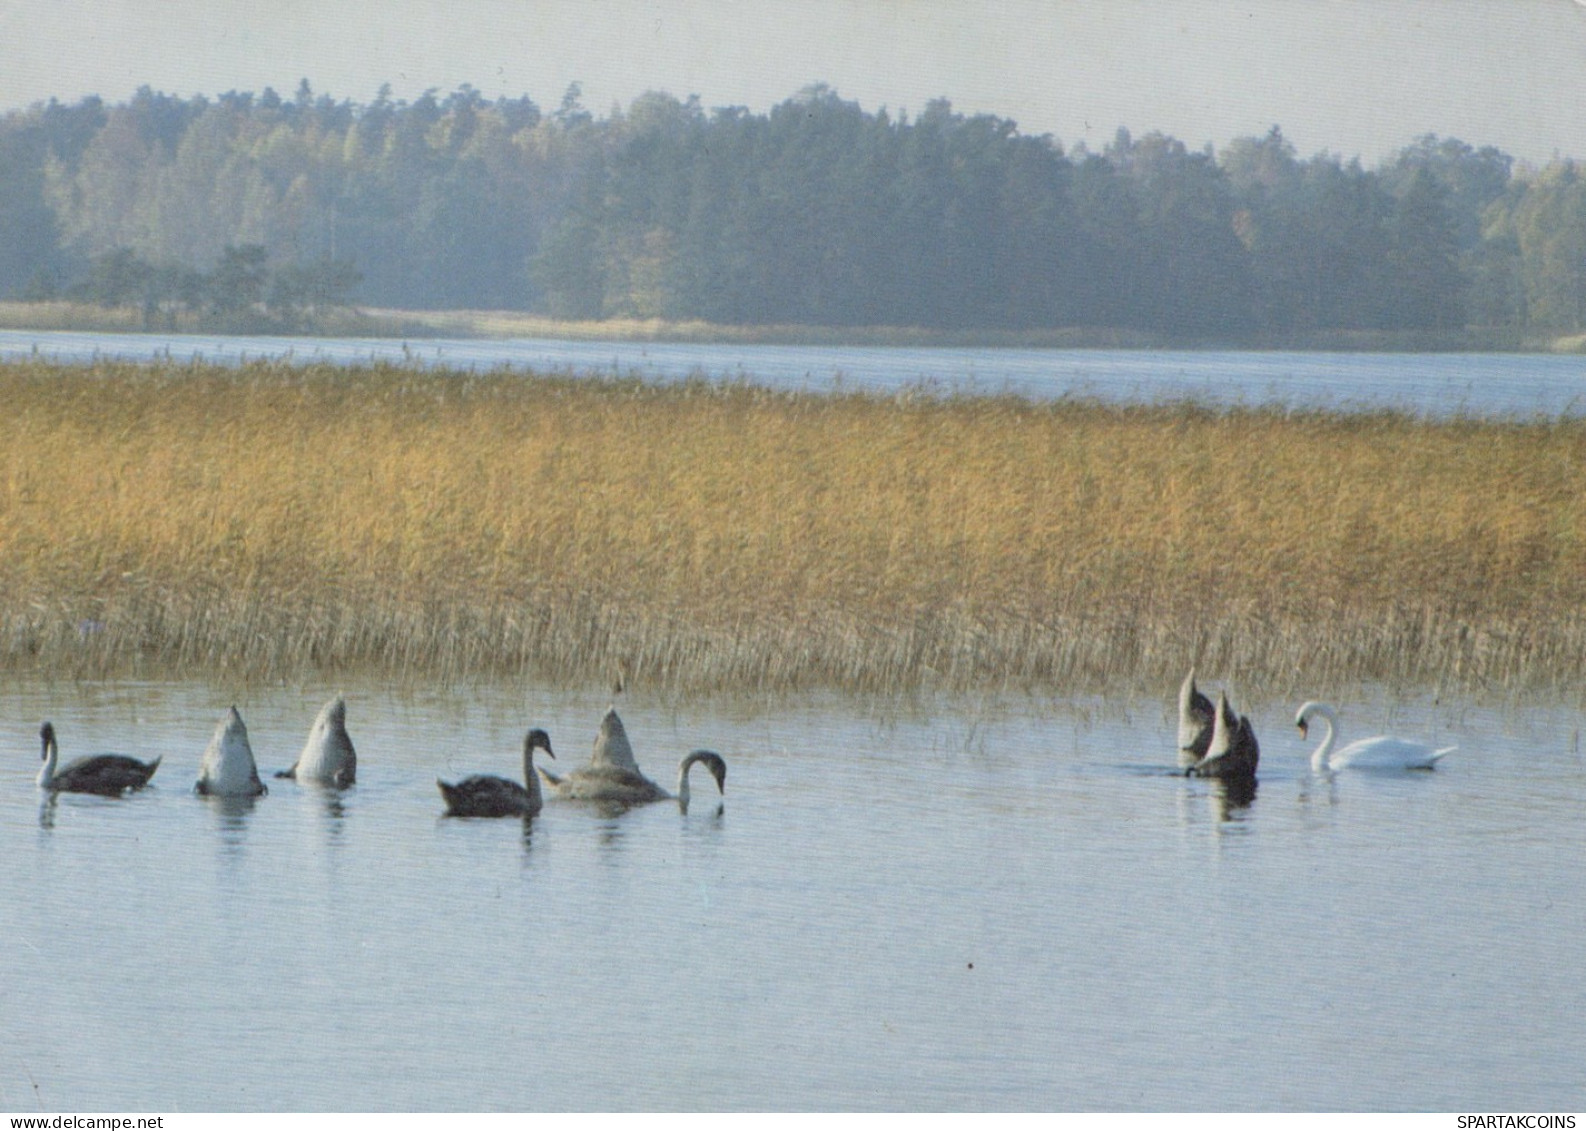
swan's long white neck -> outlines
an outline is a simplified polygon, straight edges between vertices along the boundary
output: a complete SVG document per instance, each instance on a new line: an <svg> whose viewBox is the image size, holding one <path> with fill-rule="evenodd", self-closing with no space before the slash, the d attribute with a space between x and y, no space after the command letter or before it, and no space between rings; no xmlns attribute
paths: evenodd
<svg viewBox="0 0 1586 1131"><path fill-rule="evenodd" d="M43 738L43 764L36 780L39 787L47 788L53 780L58 765L58 746L53 734L49 734Z"/></svg>
<svg viewBox="0 0 1586 1131"><path fill-rule="evenodd" d="M1313 770L1323 770L1334 747L1336 735L1336 714L1330 706L1320 703L1311 703L1302 708L1301 717L1308 722L1311 717L1319 717L1326 723L1326 733L1312 755L1311 764Z"/></svg>

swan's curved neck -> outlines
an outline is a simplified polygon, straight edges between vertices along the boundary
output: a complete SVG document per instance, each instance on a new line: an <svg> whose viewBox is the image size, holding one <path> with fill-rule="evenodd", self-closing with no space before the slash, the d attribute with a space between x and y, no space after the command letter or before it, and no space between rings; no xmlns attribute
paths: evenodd
<svg viewBox="0 0 1586 1131"><path fill-rule="evenodd" d="M687 755L679 764L679 773L676 796L680 806L686 811L690 798L689 771L696 763L704 761L708 762L718 756L710 752L702 750L696 750Z"/></svg>
<svg viewBox="0 0 1586 1131"><path fill-rule="evenodd" d="M58 746L52 733L42 738L43 748L43 765L37 777L37 784L41 787L46 787L50 785L56 772L58 761Z"/></svg>
<svg viewBox="0 0 1586 1131"><path fill-rule="evenodd" d="M1313 707L1308 714L1307 718L1318 717L1325 723L1326 732L1322 740L1313 753L1311 763L1313 770L1320 770L1326 767L1327 760L1333 749L1336 735L1336 716L1330 708L1324 704Z"/></svg>
<svg viewBox="0 0 1586 1131"><path fill-rule="evenodd" d="M534 747L526 742L524 747L523 758L524 787L529 795L537 804L542 802L542 793L538 775L533 764L533 753Z"/></svg>
<svg viewBox="0 0 1586 1131"><path fill-rule="evenodd" d="M676 796L680 806L686 810L690 800L689 771L696 762L700 760L697 753L691 753L680 762Z"/></svg>

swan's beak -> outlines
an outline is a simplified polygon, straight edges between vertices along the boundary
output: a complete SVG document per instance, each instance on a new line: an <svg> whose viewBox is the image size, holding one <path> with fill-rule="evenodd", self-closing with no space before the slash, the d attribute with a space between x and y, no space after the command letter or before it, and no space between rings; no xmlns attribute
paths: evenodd
<svg viewBox="0 0 1586 1131"><path fill-rule="evenodd" d="M1296 726L1302 738L1306 737L1308 734L1308 723L1304 718L1297 721Z"/></svg>

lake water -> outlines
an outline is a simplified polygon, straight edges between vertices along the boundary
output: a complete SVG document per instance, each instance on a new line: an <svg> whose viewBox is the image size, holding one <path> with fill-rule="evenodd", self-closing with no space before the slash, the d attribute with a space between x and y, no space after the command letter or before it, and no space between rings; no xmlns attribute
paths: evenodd
<svg viewBox="0 0 1586 1131"><path fill-rule="evenodd" d="M221 688L200 682L79 684L6 679L0 699L0 1110L985 1109L1579 1110L1585 1107L1586 767L1574 705L1489 710L1370 695L1341 705L1355 735L1389 730L1461 746L1435 773L1312 775L1287 702L1255 705L1264 758L1256 797L1233 805L1218 785L1176 776L1171 699L948 700L917 708L837 698L778 703L625 701L622 711L642 765L669 787L678 755L704 744L730 761L725 804L655 804L616 817L554 800L534 822L443 820L434 778L517 771L523 730L546 726L565 766L585 760L605 696L492 684L416 693L347 686L360 782L341 796L279 780L253 805L231 806L191 795L201 750L236 695L263 770L290 766L329 687ZM1362 408L1515 416L1580 414L1586 364L1581 357L843 349L545 342L398 342L3 333L0 356L371 361L754 380L781 387L899 389ZM38 795L37 727L54 719L66 757L108 749L165 759L151 789L125 799Z"/></svg>
<svg viewBox="0 0 1586 1131"><path fill-rule="evenodd" d="M1514 354L1391 354L1283 352L893 348L725 345L523 339L503 340L402 340L0 331L0 360L39 356L73 362L98 358L204 360L223 364L263 358L347 364L378 361L483 371L501 368L640 377L652 381L678 381L695 375L803 390L862 389L886 393L919 387L939 393L1011 393L1035 399L1081 397L1123 402L1192 400L1213 405L1269 405L1347 409L1393 408L1439 417L1458 414L1517 417L1579 415L1586 410L1586 358L1576 355Z"/></svg>
<svg viewBox="0 0 1586 1131"><path fill-rule="evenodd" d="M1547 705L1491 710L1369 696L1342 704L1345 727L1460 744L1436 772L1313 776L1288 702L1255 705L1263 751L1259 789L1246 806L1230 805L1219 785L1175 776L1172 687L1158 701L958 701L905 709L841 699L671 705L630 696L621 707L642 766L669 786L678 755L699 744L721 749L731 764L724 805L658 803L615 817L554 800L534 822L443 819L434 779L482 771L516 776L524 728L546 726L564 767L584 761L606 696L501 684L413 694L349 685L349 726L360 754L358 785L339 797L280 780L255 804L233 807L191 795L200 753L235 691L199 683L50 684L7 679L0 699L0 1110L869 1109L1293 1109L1580 1110L1585 1107L1586 769L1577 710ZM66 758L106 748L165 759L150 789L120 801L68 795L43 803L34 786L40 719L54 719ZM262 770L289 766L330 686L255 688L239 698Z"/></svg>

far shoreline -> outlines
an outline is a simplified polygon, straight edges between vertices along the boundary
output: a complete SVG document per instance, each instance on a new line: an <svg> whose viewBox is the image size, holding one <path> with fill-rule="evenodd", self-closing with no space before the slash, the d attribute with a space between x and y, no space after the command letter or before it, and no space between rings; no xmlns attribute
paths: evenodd
<svg viewBox="0 0 1586 1131"><path fill-rule="evenodd" d="M1215 337L1179 337L1126 328L1078 327L1027 330L944 330L902 326L732 325L692 320L634 319L567 321L516 311L447 310L335 309L298 325L284 325L264 316L223 322L186 312L160 312L151 319L142 309L55 301L47 302L0 302L0 331L45 332L254 335L282 337L505 340L510 339L891 348L1158 350L1265 352L1448 353L1586 353L1586 335L1481 328L1443 331L1319 331L1295 334L1250 334Z"/></svg>

